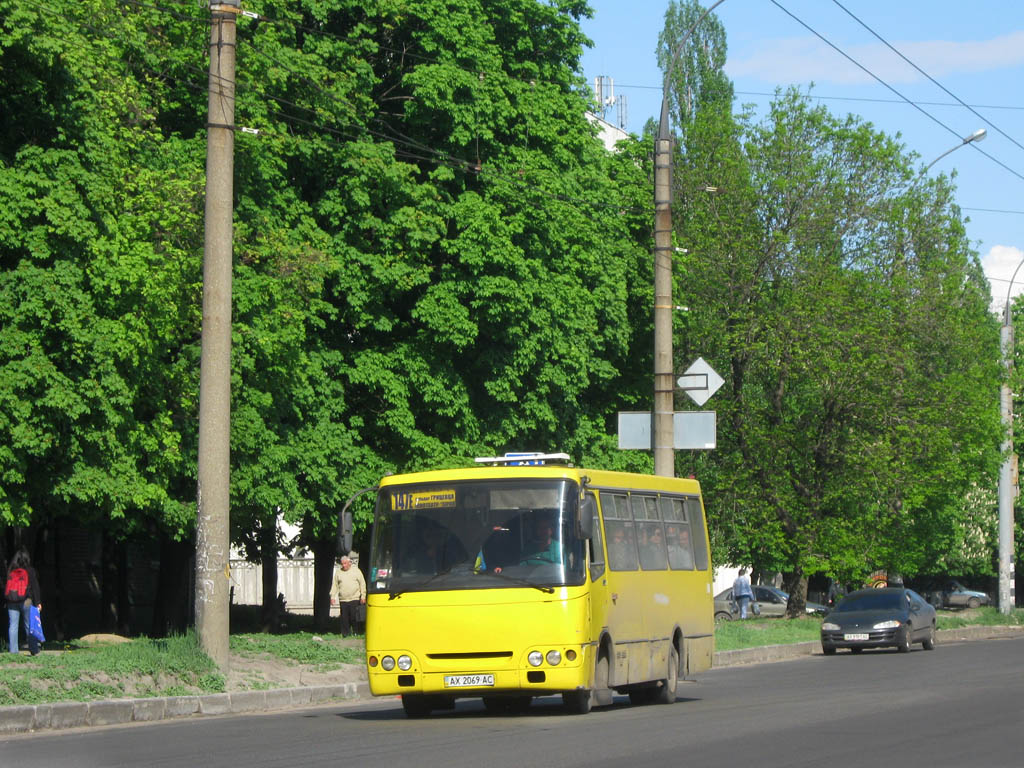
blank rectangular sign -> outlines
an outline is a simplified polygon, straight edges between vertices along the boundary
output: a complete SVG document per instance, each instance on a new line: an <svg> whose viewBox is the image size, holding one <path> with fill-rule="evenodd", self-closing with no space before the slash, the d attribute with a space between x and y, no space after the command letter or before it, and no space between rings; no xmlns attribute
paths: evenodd
<svg viewBox="0 0 1024 768"><path fill-rule="evenodd" d="M716 411L674 412L673 427L673 448L679 450L711 450L717 447ZM652 421L650 412L619 412L618 417L618 448L624 450L652 450Z"/></svg>

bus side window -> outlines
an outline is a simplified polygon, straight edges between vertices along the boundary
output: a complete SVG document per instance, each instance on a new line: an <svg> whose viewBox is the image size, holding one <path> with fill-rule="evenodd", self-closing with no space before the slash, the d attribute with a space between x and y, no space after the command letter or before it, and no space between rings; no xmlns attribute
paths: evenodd
<svg viewBox="0 0 1024 768"><path fill-rule="evenodd" d="M667 566L667 552L663 529L657 507L658 501L657 497L635 494L631 498L634 516L640 533L640 544L639 551L641 567L645 570L664 570Z"/></svg>
<svg viewBox="0 0 1024 768"><path fill-rule="evenodd" d="M687 514L691 527L691 541L694 551L695 566L697 570L708 570L708 556L704 526L704 515L701 501L699 497L688 497L685 502Z"/></svg>
<svg viewBox="0 0 1024 768"><path fill-rule="evenodd" d="M661 509L666 531L666 541L668 549L668 559L670 567L675 570L693 570L694 564L691 530L688 522L683 499L679 497L661 496Z"/></svg>
<svg viewBox="0 0 1024 768"><path fill-rule="evenodd" d="M591 581L595 581L604 574L605 568L604 555L602 537L602 527L600 518L595 514L592 530L592 535L589 542L590 564L589 568Z"/></svg>

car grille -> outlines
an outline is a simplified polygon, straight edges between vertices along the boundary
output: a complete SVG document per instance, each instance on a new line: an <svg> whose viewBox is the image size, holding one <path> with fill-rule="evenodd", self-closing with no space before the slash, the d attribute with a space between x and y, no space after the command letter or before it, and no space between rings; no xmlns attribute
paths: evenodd
<svg viewBox="0 0 1024 768"><path fill-rule="evenodd" d="M873 629L867 631L869 639L866 641L856 641L862 643L884 643L888 642L895 643L900 628L891 628L878 630ZM845 642L844 637L844 633L864 633L863 629L851 629L846 630L830 631L822 631L821 636L822 642L830 644L841 644Z"/></svg>

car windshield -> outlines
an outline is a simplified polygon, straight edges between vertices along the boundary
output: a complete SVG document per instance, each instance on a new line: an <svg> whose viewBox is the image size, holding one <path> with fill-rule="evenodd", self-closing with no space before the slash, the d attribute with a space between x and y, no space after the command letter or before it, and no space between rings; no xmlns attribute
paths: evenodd
<svg viewBox="0 0 1024 768"><path fill-rule="evenodd" d="M875 610L895 610L901 607L901 597L899 593L873 591L849 596L841 601L836 610L843 612Z"/></svg>
<svg viewBox="0 0 1024 768"><path fill-rule="evenodd" d="M548 590L557 586L582 584L585 578L584 541L577 536L575 521L579 488L572 481L525 478L512 480L467 481L382 487L377 500L368 591L374 593L520 587L527 586Z"/></svg>

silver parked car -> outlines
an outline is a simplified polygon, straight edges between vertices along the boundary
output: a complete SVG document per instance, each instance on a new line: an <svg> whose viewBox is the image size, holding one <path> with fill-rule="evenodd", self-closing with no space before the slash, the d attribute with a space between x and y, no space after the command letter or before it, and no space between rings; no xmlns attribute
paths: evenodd
<svg viewBox="0 0 1024 768"><path fill-rule="evenodd" d="M779 617L784 616L789 598L789 594L776 587L768 585L754 585L755 601L761 617ZM716 622L738 619L739 615L738 607L732 598L732 588L727 588L714 597L714 613ZM805 608L806 613L822 615L827 612L827 608L823 605L813 602L807 602ZM753 609L750 613L757 613Z"/></svg>

